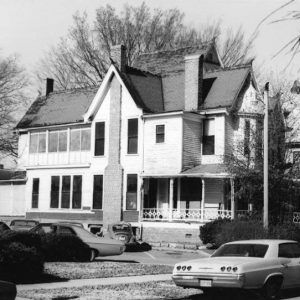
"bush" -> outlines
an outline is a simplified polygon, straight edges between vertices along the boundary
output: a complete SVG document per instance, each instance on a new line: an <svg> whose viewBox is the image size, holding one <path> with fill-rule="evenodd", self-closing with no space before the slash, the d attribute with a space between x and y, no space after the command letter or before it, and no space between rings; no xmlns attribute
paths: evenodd
<svg viewBox="0 0 300 300"><path fill-rule="evenodd" d="M41 236L42 240L42 251L45 257L45 261L85 261L89 260L90 247L86 244L79 238L75 236L67 234L58 234L48 233Z"/></svg>
<svg viewBox="0 0 300 300"><path fill-rule="evenodd" d="M203 244L209 244L207 243L214 245L216 241L215 242L216 235L220 230L220 229L224 224L229 223L232 221L229 219L224 219L220 218L218 219L217 219L207 223L204 225L200 227L200 236L199 236Z"/></svg>
<svg viewBox="0 0 300 300"><path fill-rule="evenodd" d="M41 238L38 234L24 231L14 231L10 230L2 233L0 237L0 249L7 246L13 242L20 243L27 247L33 247L37 249L37 251L41 251Z"/></svg>
<svg viewBox="0 0 300 300"><path fill-rule="evenodd" d="M284 239L295 240L300 242L300 228L291 222L287 223L283 223L274 225L269 225L268 230L264 230L263 223L255 220L235 220L228 222L214 221L210 223L211 225L207 227L204 231L206 235L205 238L209 238L209 242L217 247L225 243L237 240L260 239ZM209 231L206 229L210 229Z"/></svg>
<svg viewBox="0 0 300 300"><path fill-rule="evenodd" d="M44 262L42 257L35 247L28 246L16 241L3 245L0 249L0 279L5 280L16 282L20 282L29 281L33 278L38 278L43 272L43 266Z"/></svg>

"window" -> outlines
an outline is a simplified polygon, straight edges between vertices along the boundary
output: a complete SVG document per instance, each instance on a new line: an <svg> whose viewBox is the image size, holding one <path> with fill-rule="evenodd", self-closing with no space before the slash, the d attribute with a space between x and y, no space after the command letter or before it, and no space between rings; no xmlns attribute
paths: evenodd
<svg viewBox="0 0 300 300"><path fill-rule="evenodd" d="M156 143L163 143L165 140L165 125L156 125Z"/></svg>
<svg viewBox="0 0 300 300"><path fill-rule="evenodd" d="M290 258L299 258L300 256L300 245L297 243L284 243L279 245L279 250L278 255L279 257Z"/></svg>
<svg viewBox="0 0 300 300"><path fill-rule="evenodd" d="M70 206L70 194L71 180L71 176L62 176L62 183L61 200L61 208L69 208Z"/></svg>
<svg viewBox="0 0 300 300"><path fill-rule="evenodd" d="M58 176L52 176L51 179L51 185L50 202L50 208L58 208L59 206L59 197L60 181L60 177Z"/></svg>
<svg viewBox="0 0 300 300"><path fill-rule="evenodd" d="M128 154L137 154L138 146L138 120L137 118L135 119L128 119Z"/></svg>
<svg viewBox="0 0 300 300"><path fill-rule="evenodd" d="M104 155L105 145L105 122L97 122L95 125L95 156L97 156Z"/></svg>
<svg viewBox="0 0 300 300"><path fill-rule="evenodd" d="M215 120L213 119L205 119L203 122L203 145L202 154L205 155L214 155L215 153Z"/></svg>
<svg viewBox="0 0 300 300"><path fill-rule="evenodd" d="M46 133L44 132L42 133L31 133L30 136L30 141L29 152L32 153L42 153L46 152Z"/></svg>
<svg viewBox="0 0 300 300"><path fill-rule="evenodd" d="M82 176L80 175L75 175L73 178L73 187L72 204L72 208L75 209L79 209L81 208L81 204L82 188Z"/></svg>
<svg viewBox="0 0 300 300"><path fill-rule="evenodd" d="M244 125L244 154L245 156L249 156L250 154L250 146L249 148L250 140L250 120L247 120L246 118Z"/></svg>
<svg viewBox="0 0 300 300"><path fill-rule="evenodd" d="M87 129L72 129L70 132L70 151L83 151L90 150L90 130L89 128Z"/></svg>
<svg viewBox="0 0 300 300"><path fill-rule="evenodd" d="M48 145L49 150L47 151L52 152L63 152L67 151L67 132L66 130L63 130L59 131L50 131L49 134L49 147Z"/></svg>
<svg viewBox="0 0 300 300"><path fill-rule="evenodd" d="M137 174L128 174L127 177L127 184L126 203L126 210L137 210Z"/></svg>
<svg viewBox="0 0 300 300"><path fill-rule="evenodd" d="M39 192L39 178L33 178L32 193L32 208L38 208Z"/></svg>
<svg viewBox="0 0 300 300"><path fill-rule="evenodd" d="M102 209L103 190L103 175L94 175L94 179L93 196L93 209Z"/></svg>

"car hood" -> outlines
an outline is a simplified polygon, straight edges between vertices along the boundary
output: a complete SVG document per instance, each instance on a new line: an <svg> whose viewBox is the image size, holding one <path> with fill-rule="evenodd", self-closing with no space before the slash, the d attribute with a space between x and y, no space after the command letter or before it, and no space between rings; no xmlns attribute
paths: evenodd
<svg viewBox="0 0 300 300"><path fill-rule="evenodd" d="M174 270L175 273L180 273L185 272L181 270L180 272L176 271L177 266L187 266L185 267L191 266L191 272L219 272L221 267L236 267L241 268L250 265L259 265L264 260L263 258L245 257L210 257L208 258L204 258L193 260L182 262L176 264Z"/></svg>

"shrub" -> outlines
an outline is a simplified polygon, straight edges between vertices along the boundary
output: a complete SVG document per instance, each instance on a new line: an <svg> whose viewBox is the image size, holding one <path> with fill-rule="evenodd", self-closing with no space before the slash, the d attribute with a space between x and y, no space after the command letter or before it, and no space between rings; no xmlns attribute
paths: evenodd
<svg viewBox="0 0 300 300"><path fill-rule="evenodd" d="M224 219L220 218L218 219L217 219L207 223L204 225L200 227L200 236L199 236L203 244L207 244L209 243L213 245L215 244L215 241L216 235L219 231L222 226L227 223L229 223L232 221L229 219Z"/></svg>
<svg viewBox="0 0 300 300"><path fill-rule="evenodd" d="M35 247L28 246L16 241L12 242L4 245L4 243L0 249L0 279L16 282L22 282L30 280L33 278L38 278L42 274L43 270L43 266L44 262L42 257Z"/></svg>
<svg viewBox="0 0 300 300"><path fill-rule="evenodd" d="M37 251L40 251L41 247L41 238L38 234L24 231L14 231L10 230L2 233L0 237L0 248L1 248L5 247L14 242L23 244L24 246L29 247L33 247L37 249Z"/></svg>
<svg viewBox="0 0 300 300"><path fill-rule="evenodd" d="M86 244L79 238L75 236L67 234L58 234L48 233L41 236L42 240L42 250L46 261L85 261L89 260L90 247Z"/></svg>

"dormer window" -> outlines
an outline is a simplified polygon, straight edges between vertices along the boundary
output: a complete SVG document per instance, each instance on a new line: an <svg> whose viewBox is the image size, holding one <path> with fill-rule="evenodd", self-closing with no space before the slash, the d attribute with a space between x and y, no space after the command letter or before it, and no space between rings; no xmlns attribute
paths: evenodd
<svg viewBox="0 0 300 300"><path fill-rule="evenodd" d="M215 120L213 119L205 119L203 122L203 133L202 150L202 154L205 155L214 155L215 153Z"/></svg>

